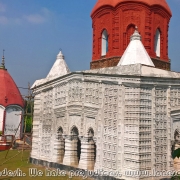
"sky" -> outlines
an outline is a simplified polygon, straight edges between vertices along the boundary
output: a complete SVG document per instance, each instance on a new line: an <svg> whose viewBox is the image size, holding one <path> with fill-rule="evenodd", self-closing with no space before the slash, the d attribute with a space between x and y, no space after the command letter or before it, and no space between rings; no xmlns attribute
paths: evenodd
<svg viewBox="0 0 180 180"><path fill-rule="evenodd" d="M0 58L3 54L3 49L5 49L5 59L6 67L16 83L18 87L28 87L28 82L32 85L36 79L40 79L46 77L56 59L57 54L62 50L67 64L71 71L85 70L90 68L90 62L92 58L92 22L90 16L91 11L97 0L0 0ZM167 0L172 12L173 16L171 19L169 27L169 57L171 60L172 70L175 71L180 72L180 0ZM22 94L26 95L28 91L21 90Z"/></svg>

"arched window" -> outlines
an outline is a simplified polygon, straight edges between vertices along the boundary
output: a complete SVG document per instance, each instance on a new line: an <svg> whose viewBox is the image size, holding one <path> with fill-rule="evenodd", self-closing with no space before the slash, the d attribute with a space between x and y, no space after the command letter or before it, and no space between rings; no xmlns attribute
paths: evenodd
<svg viewBox="0 0 180 180"><path fill-rule="evenodd" d="M103 56L107 54L108 50L108 35L106 30L105 29L102 33L102 50L101 55Z"/></svg>
<svg viewBox="0 0 180 180"><path fill-rule="evenodd" d="M180 130L178 129L176 129L174 134L174 138L176 143L180 144Z"/></svg>
<svg viewBox="0 0 180 180"><path fill-rule="evenodd" d="M76 126L74 126L71 130L71 135L78 136L79 134L79 132Z"/></svg>
<svg viewBox="0 0 180 180"><path fill-rule="evenodd" d="M156 54L157 57L160 57L160 32L158 28L156 31L155 39L154 43L155 41L154 46L154 50Z"/></svg>
<svg viewBox="0 0 180 180"><path fill-rule="evenodd" d="M135 25L134 24L130 24L127 28L126 35L127 33L127 47L130 42L130 38L133 34L135 30Z"/></svg>
<svg viewBox="0 0 180 180"><path fill-rule="evenodd" d="M88 131L88 137L93 137L94 135L94 130L91 128L89 128Z"/></svg>
<svg viewBox="0 0 180 180"><path fill-rule="evenodd" d="M56 136L58 140L60 140L62 136L63 132L63 131L62 127L59 127L57 131L57 136Z"/></svg>

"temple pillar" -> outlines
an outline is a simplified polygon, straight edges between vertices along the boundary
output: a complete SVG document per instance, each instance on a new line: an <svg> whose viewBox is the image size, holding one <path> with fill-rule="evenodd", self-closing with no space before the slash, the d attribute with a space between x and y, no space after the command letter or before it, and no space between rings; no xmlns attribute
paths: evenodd
<svg viewBox="0 0 180 180"><path fill-rule="evenodd" d="M95 158L95 144L93 140L93 138L85 137L84 136L81 140L81 154L80 158L79 165L78 167L82 169L94 170Z"/></svg>
<svg viewBox="0 0 180 180"><path fill-rule="evenodd" d="M78 155L77 148L78 140L78 136L70 135L66 135L64 136L65 140L65 152L63 162L64 165L73 166L77 167L78 165Z"/></svg>
<svg viewBox="0 0 180 180"><path fill-rule="evenodd" d="M53 162L62 163L63 163L64 154L65 144L63 136L60 136L58 134L54 141L54 147L53 158Z"/></svg>

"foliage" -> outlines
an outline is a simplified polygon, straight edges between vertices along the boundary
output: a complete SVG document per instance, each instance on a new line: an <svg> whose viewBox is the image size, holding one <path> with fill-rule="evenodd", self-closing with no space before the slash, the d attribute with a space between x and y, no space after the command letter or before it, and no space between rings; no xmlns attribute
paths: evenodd
<svg viewBox="0 0 180 180"><path fill-rule="evenodd" d="M180 158L180 148L179 148L175 150L174 151L172 155L173 159L177 158L175 157Z"/></svg>
<svg viewBox="0 0 180 180"><path fill-rule="evenodd" d="M172 154L173 159L178 158L180 158L180 148L179 148L175 150L174 150ZM176 176L174 176L170 179L173 180L180 180L180 175Z"/></svg>
<svg viewBox="0 0 180 180"><path fill-rule="evenodd" d="M174 176L170 179L173 180L180 180L180 176Z"/></svg>
<svg viewBox="0 0 180 180"><path fill-rule="evenodd" d="M24 127L26 127L25 132L27 133L31 132L32 124L32 117L31 116L27 116L25 119L26 126Z"/></svg>
<svg viewBox="0 0 180 180"><path fill-rule="evenodd" d="M25 130L26 134L27 133L31 132L33 120L33 116L32 118L33 115L34 101L31 101L25 100L25 106L24 110L25 114L24 119L25 123L24 121L25 124L24 125L26 129Z"/></svg>
<svg viewBox="0 0 180 180"><path fill-rule="evenodd" d="M2 135L2 131L0 131L0 135Z"/></svg>

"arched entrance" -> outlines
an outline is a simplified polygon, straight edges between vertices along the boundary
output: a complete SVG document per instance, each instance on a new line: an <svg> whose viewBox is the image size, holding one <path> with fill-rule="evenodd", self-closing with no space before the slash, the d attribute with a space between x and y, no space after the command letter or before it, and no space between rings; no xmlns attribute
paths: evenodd
<svg viewBox="0 0 180 180"><path fill-rule="evenodd" d="M78 128L75 126L73 126L70 131L70 135L66 135L64 136L65 138L65 153L63 161L63 164L76 167L78 166L79 158L80 160L81 150L81 144L78 136L79 134Z"/></svg>
<svg viewBox="0 0 180 180"><path fill-rule="evenodd" d="M95 161L96 157L96 148L95 143L93 139L94 135L94 130L91 128L89 128L86 136L81 138L81 145L82 143L81 148L82 146L81 151L81 156L79 164L79 168L91 170L94 170Z"/></svg>
<svg viewBox="0 0 180 180"><path fill-rule="evenodd" d="M77 128L75 127L73 127L71 131L71 135L75 137L73 138L77 138L77 153L78 161L79 163L81 152L81 142L78 136L79 136L79 132Z"/></svg>
<svg viewBox="0 0 180 180"><path fill-rule="evenodd" d="M55 162L60 163L64 162L63 161L64 153L64 147L65 149L64 144L65 144L63 136L63 131L62 127L58 127L56 134L55 140L54 143L54 150L53 157L55 158L53 158Z"/></svg>

